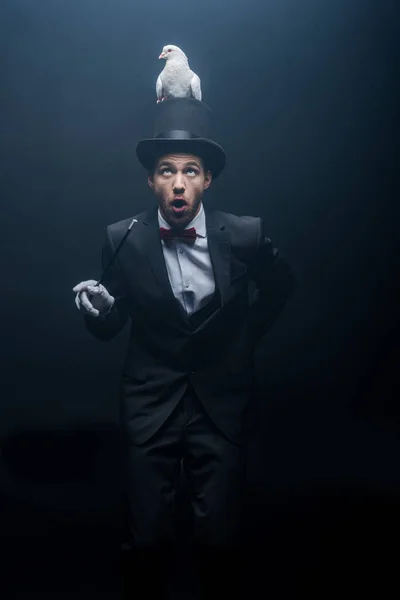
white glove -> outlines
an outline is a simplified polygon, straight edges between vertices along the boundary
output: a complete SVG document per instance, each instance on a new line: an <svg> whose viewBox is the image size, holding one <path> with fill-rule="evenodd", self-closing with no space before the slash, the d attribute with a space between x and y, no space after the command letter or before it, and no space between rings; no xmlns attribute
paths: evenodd
<svg viewBox="0 0 400 600"><path fill-rule="evenodd" d="M115 301L115 298L109 294L109 293L101 283L98 287L95 280L87 280L78 284L73 288L73 292L77 292L75 300L77 308L86 314L96 317L107 314L111 309ZM88 295L93 296L89 299Z"/></svg>

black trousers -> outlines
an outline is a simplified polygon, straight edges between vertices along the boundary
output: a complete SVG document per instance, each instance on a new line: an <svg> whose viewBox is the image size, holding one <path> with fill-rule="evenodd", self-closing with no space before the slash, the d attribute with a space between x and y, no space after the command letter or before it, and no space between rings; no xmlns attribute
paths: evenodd
<svg viewBox="0 0 400 600"><path fill-rule="evenodd" d="M203 408L193 389L189 387L181 401L162 427L152 438L142 445L131 445L128 449L128 498L130 545L133 549L142 550L141 556L148 554L154 579L155 556L157 552L161 563L165 569L176 542L174 514L174 502L181 464L185 472L194 519L193 553L195 566L201 573L205 596L209 587L214 591L218 579L227 593L227 584L225 571L228 567L230 582L237 566L232 563L238 559L240 544L240 525L246 463L246 445L236 445L226 438L214 424ZM142 566L142 574L147 570Z"/></svg>

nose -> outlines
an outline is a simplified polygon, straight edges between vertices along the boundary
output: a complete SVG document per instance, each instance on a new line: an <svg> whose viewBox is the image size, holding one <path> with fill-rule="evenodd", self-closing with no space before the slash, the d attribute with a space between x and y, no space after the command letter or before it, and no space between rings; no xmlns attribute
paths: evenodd
<svg viewBox="0 0 400 600"><path fill-rule="evenodd" d="M184 183L184 179L182 174L178 172L175 177L173 185L173 189L175 194L183 193L185 189Z"/></svg>

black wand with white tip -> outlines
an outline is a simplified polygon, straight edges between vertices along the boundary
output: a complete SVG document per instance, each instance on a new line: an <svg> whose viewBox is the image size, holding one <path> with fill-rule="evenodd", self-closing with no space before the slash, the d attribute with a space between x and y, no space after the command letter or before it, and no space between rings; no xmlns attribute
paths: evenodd
<svg viewBox="0 0 400 600"><path fill-rule="evenodd" d="M104 280L106 274L109 268L110 268L118 254L125 241L130 233L134 224L138 222L134 217L131 222L126 232L120 242L109 262L106 266L99 281L94 285L99 286Z"/></svg>

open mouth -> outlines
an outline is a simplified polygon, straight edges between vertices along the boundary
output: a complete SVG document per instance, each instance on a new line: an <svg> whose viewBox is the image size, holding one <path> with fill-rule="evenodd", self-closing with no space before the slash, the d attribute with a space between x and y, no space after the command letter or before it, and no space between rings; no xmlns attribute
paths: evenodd
<svg viewBox="0 0 400 600"><path fill-rule="evenodd" d="M184 212L186 207L186 203L185 200L181 199L174 199L172 203L173 212L178 214Z"/></svg>

